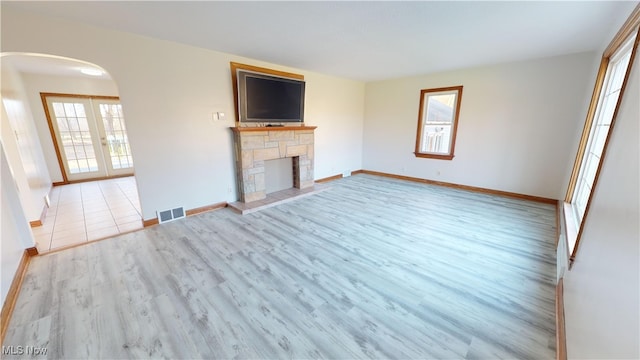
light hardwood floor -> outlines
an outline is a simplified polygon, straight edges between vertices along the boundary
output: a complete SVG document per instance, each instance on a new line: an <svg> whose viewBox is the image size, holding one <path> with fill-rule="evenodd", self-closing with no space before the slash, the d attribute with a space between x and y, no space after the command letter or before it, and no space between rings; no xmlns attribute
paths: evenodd
<svg viewBox="0 0 640 360"><path fill-rule="evenodd" d="M330 183L331 188L313 196L243 216L226 209L207 213L64 251L33 258L3 345L48 347L48 358L330 358L473 359L488 358L550 359L555 357L554 291L555 287L555 206L359 174Z"/></svg>

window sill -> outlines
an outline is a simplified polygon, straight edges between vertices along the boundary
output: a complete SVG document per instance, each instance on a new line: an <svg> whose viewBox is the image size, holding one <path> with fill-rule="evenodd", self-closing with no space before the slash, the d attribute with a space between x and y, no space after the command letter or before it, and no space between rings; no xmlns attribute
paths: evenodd
<svg viewBox="0 0 640 360"><path fill-rule="evenodd" d="M444 160L452 160L455 156L451 154L440 154L424 153L414 152L414 156L421 158L430 158Z"/></svg>

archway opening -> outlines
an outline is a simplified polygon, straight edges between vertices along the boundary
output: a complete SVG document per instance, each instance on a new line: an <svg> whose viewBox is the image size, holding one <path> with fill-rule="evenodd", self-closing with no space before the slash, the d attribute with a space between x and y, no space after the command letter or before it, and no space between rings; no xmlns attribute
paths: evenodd
<svg viewBox="0 0 640 360"><path fill-rule="evenodd" d="M117 84L105 69L90 62L52 55L27 53L1 53L3 119L2 142L16 183L20 193L22 207L29 222L39 251L44 252L104 238L142 228L142 215L135 178L134 157L130 147L126 124L126 111L120 104Z"/></svg>

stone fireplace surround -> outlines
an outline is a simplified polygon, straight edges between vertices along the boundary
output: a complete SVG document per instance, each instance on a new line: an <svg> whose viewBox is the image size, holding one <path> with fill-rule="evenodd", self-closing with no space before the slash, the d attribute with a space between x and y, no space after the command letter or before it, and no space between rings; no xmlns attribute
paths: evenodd
<svg viewBox="0 0 640 360"><path fill-rule="evenodd" d="M314 134L315 126L286 126L284 127L233 127L236 164L236 179L240 198L240 202L247 204L265 199L267 197L265 183L265 170L264 161L292 157L293 169L293 180L294 188L301 189L308 189L314 187Z"/></svg>

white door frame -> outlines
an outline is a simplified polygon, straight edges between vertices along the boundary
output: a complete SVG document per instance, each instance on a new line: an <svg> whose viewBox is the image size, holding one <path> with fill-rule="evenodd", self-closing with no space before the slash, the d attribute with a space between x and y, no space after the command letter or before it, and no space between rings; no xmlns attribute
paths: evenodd
<svg viewBox="0 0 640 360"><path fill-rule="evenodd" d="M98 180L123 176L131 176L134 172L134 168L120 169L114 170L111 164L111 158L109 154L109 145L107 141L99 107L100 102L107 103L119 102L119 97L115 96L101 96L70 94L49 93L40 93L48 123L60 169L63 177L63 184L82 181ZM63 155L64 146L58 132L57 119L52 112L53 108L52 103L56 100L60 100L66 102L74 102L83 104L87 117L91 118L88 133L90 132L97 169L79 173L72 174L68 167L68 163Z"/></svg>

